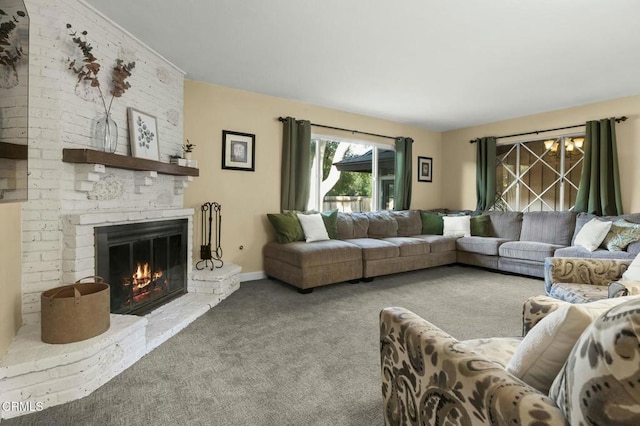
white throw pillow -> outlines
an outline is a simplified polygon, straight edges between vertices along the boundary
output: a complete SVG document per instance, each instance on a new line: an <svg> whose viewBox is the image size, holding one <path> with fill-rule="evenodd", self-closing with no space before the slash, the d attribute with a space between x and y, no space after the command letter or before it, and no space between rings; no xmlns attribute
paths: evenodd
<svg viewBox="0 0 640 426"><path fill-rule="evenodd" d="M324 222L320 214L311 214L307 215L298 213L297 216L299 220L305 235L306 242L329 240L329 237L325 227Z"/></svg>
<svg viewBox="0 0 640 426"><path fill-rule="evenodd" d="M587 303L566 305L553 312L538 322L523 339L506 367L507 371L540 391L547 394L555 378L561 370L575 344L588 326L602 314L611 308L636 296L627 296L609 299L605 299Z"/></svg>
<svg viewBox="0 0 640 426"><path fill-rule="evenodd" d="M640 253L634 259L626 271L622 274L622 280L627 281L640 281Z"/></svg>
<svg viewBox="0 0 640 426"><path fill-rule="evenodd" d="M574 242L575 245L583 247L591 252L597 249L604 240L612 225L612 221L603 221L593 218L582 227L576 236Z"/></svg>
<svg viewBox="0 0 640 426"><path fill-rule="evenodd" d="M443 236L454 237L467 237L471 236L470 229L470 216L467 215L463 216L443 216Z"/></svg>

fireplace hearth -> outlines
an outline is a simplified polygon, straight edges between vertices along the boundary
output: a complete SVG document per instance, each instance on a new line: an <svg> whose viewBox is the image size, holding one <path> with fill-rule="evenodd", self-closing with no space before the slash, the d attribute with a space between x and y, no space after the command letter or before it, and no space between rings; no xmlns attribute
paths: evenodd
<svg viewBox="0 0 640 426"><path fill-rule="evenodd" d="M98 227L95 228L96 252L96 273L111 285L111 313L141 315L187 292L187 241L188 219L173 220Z"/></svg>

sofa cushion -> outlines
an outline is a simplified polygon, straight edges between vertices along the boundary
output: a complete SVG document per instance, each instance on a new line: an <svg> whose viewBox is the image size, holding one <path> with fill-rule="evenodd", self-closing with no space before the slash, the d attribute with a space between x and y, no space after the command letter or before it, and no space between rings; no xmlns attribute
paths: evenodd
<svg viewBox="0 0 640 426"><path fill-rule="evenodd" d="M603 242L602 243L604 247L611 251L623 251L632 243L640 240L640 224L630 222L624 219L619 219L612 223L611 227Z"/></svg>
<svg viewBox="0 0 640 426"><path fill-rule="evenodd" d="M330 267L334 264L344 262L352 261L361 259L362 253L360 248L352 244L339 240L327 240L308 243L303 241L293 242L289 244L281 244L274 242L269 242L264 246L263 251L265 257L270 257L275 259L295 266L301 268L316 266L325 266Z"/></svg>
<svg viewBox="0 0 640 426"><path fill-rule="evenodd" d="M471 216L470 221L470 230L471 236L476 236L485 237L489 236L490 230L490 222L491 220L489 215L483 214L484 215Z"/></svg>
<svg viewBox="0 0 640 426"><path fill-rule="evenodd" d="M456 250L456 238L450 237L445 237L441 235L414 235L413 238L417 238L428 242L430 246L430 253L438 253L452 251Z"/></svg>
<svg viewBox="0 0 640 426"><path fill-rule="evenodd" d="M443 214L426 212L422 211L421 216L422 228L420 233L426 235L443 235Z"/></svg>
<svg viewBox="0 0 640 426"><path fill-rule="evenodd" d="M384 238L383 241L389 242L399 247L399 253L400 257L415 256L423 255L430 253L430 246L428 242L422 239L407 237L393 237L389 238Z"/></svg>
<svg viewBox="0 0 640 426"><path fill-rule="evenodd" d="M542 212L525 212L523 215L522 229L519 240L522 241L532 241L564 246L570 245L575 227L576 213L568 211L546 211Z"/></svg>
<svg viewBox="0 0 640 426"><path fill-rule="evenodd" d="M631 259L635 258L633 253L622 251L618 251L612 252L605 249L596 249L595 251L591 252L580 246L571 246L557 249L553 256L556 257L570 257L602 259Z"/></svg>
<svg viewBox="0 0 640 426"><path fill-rule="evenodd" d="M466 215L464 216L447 216L443 217L443 235L447 237L465 237L471 236L470 229L470 216Z"/></svg>
<svg viewBox="0 0 640 426"><path fill-rule="evenodd" d="M490 217L489 235L493 237L502 238L509 240L519 240L520 238L523 214L522 212L510 212L492 211L488 213Z"/></svg>
<svg viewBox="0 0 640 426"><path fill-rule="evenodd" d="M627 281L636 281L640 282L640 255L637 255L633 260L626 271L622 275L621 279Z"/></svg>
<svg viewBox="0 0 640 426"><path fill-rule="evenodd" d="M640 213L635 213L623 215L615 216L599 216L589 213L582 212L577 214L574 233L573 232L574 237L573 237L571 245L575 245L574 244L575 237L583 226L593 218L598 218L604 221L611 221L613 222L619 219L624 219L630 222L635 223L640 223Z"/></svg>
<svg viewBox="0 0 640 426"><path fill-rule="evenodd" d="M286 212L288 213L267 214L267 218L273 227L275 232L277 241L282 244L290 243L290 242L303 240L305 237L303 230L297 217L294 212Z"/></svg>
<svg viewBox="0 0 640 426"><path fill-rule="evenodd" d="M337 220L337 230L338 238L343 240L357 238L366 238L369 224L369 220L366 214L360 213L345 213L339 212Z"/></svg>
<svg viewBox="0 0 640 426"><path fill-rule="evenodd" d="M561 372L556 377L550 389L549 396L565 414L567 424L618 425L640 425L640 385L638 387L640 350L640 298L631 296L627 301L612 308L597 319L583 332L573 348Z"/></svg>
<svg viewBox="0 0 640 426"><path fill-rule="evenodd" d="M304 232L306 242L310 242L321 241L330 239L326 229L326 227L321 215L319 214L302 214L298 213L297 216L301 226Z"/></svg>
<svg viewBox="0 0 640 426"><path fill-rule="evenodd" d="M597 300L608 298L608 286L604 286L589 284L567 283L558 282L560 283L552 283L548 290L548 295L557 299L573 303L585 303Z"/></svg>
<svg viewBox="0 0 640 426"><path fill-rule="evenodd" d="M324 223L328 235L330 239L337 239L338 237L337 226L338 210L333 210L329 211L321 212L321 216Z"/></svg>
<svg viewBox="0 0 640 426"><path fill-rule="evenodd" d="M636 255L640 253L640 241L639 241L631 243L627 247L626 252L631 255Z"/></svg>
<svg viewBox="0 0 640 426"><path fill-rule="evenodd" d="M594 218L584 225L574 239L574 245L583 247L589 251L592 252L597 249L604 240L611 228L612 222L608 221L604 221Z"/></svg>
<svg viewBox="0 0 640 426"><path fill-rule="evenodd" d="M554 379L561 370L574 346L586 328L599 316L612 307L625 302L621 297L582 304L568 304L559 308L541 320L523 339L506 367L507 371L545 394L549 391Z"/></svg>
<svg viewBox="0 0 640 426"><path fill-rule="evenodd" d="M503 244L509 241L509 240L503 238L485 237L476 237L473 236L469 237L464 237L460 238L455 242L457 250L462 251L492 256L497 256L499 252L499 247Z"/></svg>
<svg viewBox="0 0 640 426"><path fill-rule="evenodd" d="M355 239L345 240L349 243L358 246L362 251L362 259L367 261L376 260L399 257L400 253L398 246L389 242L383 240L371 238L359 238Z"/></svg>
<svg viewBox="0 0 640 426"><path fill-rule="evenodd" d="M337 218L337 238L343 240L354 238L353 224L353 220L350 214L343 213L338 211Z"/></svg>
<svg viewBox="0 0 640 426"><path fill-rule="evenodd" d="M374 212L370 213L367 213L368 221L368 229L367 233L370 238L377 238L396 237L398 234L398 224L394 218L387 212Z"/></svg>
<svg viewBox="0 0 640 426"><path fill-rule="evenodd" d="M390 214L396 221L398 226L397 232L397 236L402 237L407 237L413 235L420 234L422 229L422 224L420 212L416 210L405 210L403 211L391 211Z"/></svg>
<svg viewBox="0 0 640 426"><path fill-rule="evenodd" d="M562 248L561 245L530 241L511 241L503 244L499 247L499 256L504 257L518 259L522 259L543 262L546 257L552 257L557 249Z"/></svg>
<svg viewBox="0 0 640 426"><path fill-rule="evenodd" d="M353 224L353 238L364 238L368 237L369 219L367 214L363 213L351 213Z"/></svg>

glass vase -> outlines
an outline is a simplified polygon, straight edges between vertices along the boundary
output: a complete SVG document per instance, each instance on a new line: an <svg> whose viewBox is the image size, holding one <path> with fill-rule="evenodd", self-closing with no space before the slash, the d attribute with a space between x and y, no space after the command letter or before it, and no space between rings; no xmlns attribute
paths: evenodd
<svg viewBox="0 0 640 426"><path fill-rule="evenodd" d="M109 113L105 114L97 120L95 128L94 142L96 147L103 150L104 152L113 153L116 151L118 135L118 129L116 123L111 117Z"/></svg>

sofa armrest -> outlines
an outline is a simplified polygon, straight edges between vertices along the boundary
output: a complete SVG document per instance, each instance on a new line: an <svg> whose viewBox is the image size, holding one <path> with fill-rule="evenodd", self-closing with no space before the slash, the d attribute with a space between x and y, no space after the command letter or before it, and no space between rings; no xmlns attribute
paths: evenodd
<svg viewBox="0 0 640 426"><path fill-rule="evenodd" d="M468 349L454 338L415 314L402 308L385 308L380 315L381 366L384 422L388 425L407 424L465 424L484 425L507 424L530 424L544 420L546 424L564 424L564 419L560 411L549 398L508 373L503 368Z"/></svg>
<svg viewBox="0 0 640 426"><path fill-rule="evenodd" d="M554 283L566 283L585 284L602 286L606 286L610 283L619 280L630 264L632 260L611 259L575 258L549 257L545 259L545 289L548 295L551 288Z"/></svg>
<svg viewBox="0 0 640 426"><path fill-rule="evenodd" d="M610 283L608 289L608 297L611 298L632 295L636 295L640 294L640 282L636 281L624 281L620 280L615 282Z"/></svg>
<svg viewBox="0 0 640 426"><path fill-rule="evenodd" d="M549 314L563 306L571 303L548 296L540 295L538 296L532 296L525 301L523 305L523 338L530 331L532 327Z"/></svg>

